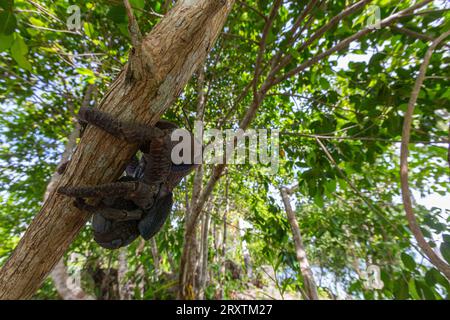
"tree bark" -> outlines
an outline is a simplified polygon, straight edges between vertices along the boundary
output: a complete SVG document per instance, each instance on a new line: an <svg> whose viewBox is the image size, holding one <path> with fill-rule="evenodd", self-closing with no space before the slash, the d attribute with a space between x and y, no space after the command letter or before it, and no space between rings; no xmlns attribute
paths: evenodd
<svg viewBox="0 0 450 320"><path fill-rule="evenodd" d="M161 259L158 248L155 238L153 238L150 240L151 250L154 266L154 270L156 275L159 276L161 273L160 263Z"/></svg>
<svg viewBox="0 0 450 320"><path fill-rule="evenodd" d="M447 31L433 41L426 53L420 68L419 74L414 85L405 115L402 133L402 140L400 154L400 169L401 189L404 208L409 227L419 246L423 252L429 259L432 264L450 280L450 265L435 252L425 238L415 215L411 198L412 198L411 192L409 186L408 157L409 153L409 146L414 110L422 86L426 76L427 69L434 51L440 43L450 36L450 31Z"/></svg>
<svg viewBox="0 0 450 320"><path fill-rule="evenodd" d="M199 281L198 295L199 299L205 299L205 288L207 281L208 271L207 273L208 265L209 247L208 238L209 232L210 216L210 212L213 202L211 201L209 208L207 208L205 213L203 217L202 226L202 235L200 243L201 245L201 259Z"/></svg>
<svg viewBox="0 0 450 320"><path fill-rule="evenodd" d="M95 298L85 293L78 283L69 274L63 258L61 258L50 274L55 287L58 293L63 300L94 300ZM69 137L59 163L58 167L64 165L70 158L77 144L77 140L80 136L80 127L78 123L76 123L75 127ZM47 187L44 197L44 203L51 193L55 191L55 188L62 176L57 172L55 172L52 177ZM88 107L92 99L92 95L95 89L95 85L91 84L87 86L82 103L82 107ZM71 106L69 111L73 112L73 106Z"/></svg>
<svg viewBox="0 0 450 320"><path fill-rule="evenodd" d="M302 238L299 226L294 212L290 203L290 199L289 195L292 193L292 189L290 189L283 187L281 190L281 194L290 226L292 230L296 252L297 259L299 263L301 272L303 279L305 288L305 292L306 299L311 300L318 300L317 288L309 262L307 258L306 251L304 247Z"/></svg>
<svg viewBox="0 0 450 320"><path fill-rule="evenodd" d="M121 248L120 250L118 260L119 258L118 273L118 277L119 289L118 287L119 295L121 300L130 300L131 298L130 282L127 278L128 266L127 256L128 256L127 248Z"/></svg>
<svg viewBox="0 0 450 320"><path fill-rule="evenodd" d="M222 300L224 296L224 287L226 272L226 263L227 241L227 224L229 209L229 176L227 176L225 184L225 209L222 218L223 230L222 237L221 256L220 275L219 279L220 283L220 289L219 296Z"/></svg>
<svg viewBox="0 0 450 320"><path fill-rule="evenodd" d="M234 0L185 0L179 2L153 29L142 41L139 46L131 51L129 61L99 105L99 109L109 113L123 121L138 122L147 125L154 125L180 94L193 73L203 62L221 31ZM90 216L74 208L72 199L52 192L31 224L12 255L0 271L0 299L23 299L30 298L62 256ZM137 150L137 145L130 145L90 125L85 132L68 168L57 187L64 186L93 185L112 182L120 176L129 160Z"/></svg>

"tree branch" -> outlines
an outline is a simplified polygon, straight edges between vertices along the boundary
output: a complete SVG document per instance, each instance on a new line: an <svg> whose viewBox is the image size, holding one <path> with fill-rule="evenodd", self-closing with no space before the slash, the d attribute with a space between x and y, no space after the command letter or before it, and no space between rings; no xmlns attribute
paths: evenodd
<svg viewBox="0 0 450 320"><path fill-rule="evenodd" d="M129 22L128 24L128 28L133 46L136 48L140 47L140 46L142 39L142 35L139 26L135 17L131 6L128 0L124 0L124 4L127 14Z"/></svg>
<svg viewBox="0 0 450 320"><path fill-rule="evenodd" d="M336 25L343 19L354 13L360 9L372 0L362 0L352 5L345 9L340 13L332 18L327 24L323 26L318 30L301 45L297 50L298 52L302 51L313 43L329 30ZM290 54L283 58L279 65L273 70L275 74L284 67L288 65L293 58L291 54Z"/></svg>
<svg viewBox="0 0 450 320"><path fill-rule="evenodd" d="M434 266L438 269L450 280L450 266L433 250L424 237L416 218L412 204L410 188L409 189L408 170L408 161L410 134L415 106L426 75L427 69L431 59L433 52L441 42L450 35L450 31L448 31L443 34L433 41L426 53L417 78L411 94L404 120L400 158L400 170L402 197L405 211L409 226L419 246Z"/></svg>
<svg viewBox="0 0 450 320"><path fill-rule="evenodd" d="M337 44L333 47L317 55L301 64L301 65L278 77L273 81L273 86L274 86L296 75L311 66L334 53L339 51L345 48L354 41L359 39L373 31L374 30L366 26L366 28L348 37ZM434 0L426 0L417 4L395 14L388 17L380 22L381 27L384 27L388 26L405 15L415 10L424 6L433 1Z"/></svg>
<svg viewBox="0 0 450 320"><path fill-rule="evenodd" d="M280 192L285 208L286 213L291 229L293 235L296 252L296 256L299 264L305 290L304 295L306 299L311 300L319 300L317 288L311 268L306 253L299 225L296 218L295 213L291 205L289 195L293 193L297 186L295 186L290 188L286 187L281 187Z"/></svg>
<svg viewBox="0 0 450 320"><path fill-rule="evenodd" d="M260 41L258 55L256 61L254 76L253 81L253 90L255 97L257 94L257 89L258 83L261 73L261 66L263 59L266 47L267 38L278 11L283 2L282 0L276 0L266 21Z"/></svg>

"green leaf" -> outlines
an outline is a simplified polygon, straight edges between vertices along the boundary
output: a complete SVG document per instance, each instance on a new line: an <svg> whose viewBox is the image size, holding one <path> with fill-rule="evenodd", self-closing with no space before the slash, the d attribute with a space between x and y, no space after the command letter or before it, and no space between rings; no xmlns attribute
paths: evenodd
<svg viewBox="0 0 450 320"><path fill-rule="evenodd" d="M440 251L444 259L450 264L450 243L448 242L443 242L440 246Z"/></svg>
<svg viewBox="0 0 450 320"><path fill-rule="evenodd" d="M0 0L0 8L2 8L6 10L8 10L12 9L14 5L14 1L12 0Z"/></svg>
<svg viewBox="0 0 450 320"><path fill-rule="evenodd" d="M394 295L396 299L401 300L405 300L409 298L409 289L408 282L407 282L402 278L401 278L394 282Z"/></svg>
<svg viewBox="0 0 450 320"><path fill-rule="evenodd" d="M40 27L44 27L45 25L45 23L41 20L37 19L33 17L30 18L30 23L36 26Z"/></svg>
<svg viewBox="0 0 450 320"><path fill-rule="evenodd" d="M135 8L139 9L143 9L145 6L145 0L130 0L130 5L131 3L132 8L137 9Z"/></svg>
<svg viewBox="0 0 450 320"><path fill-rule="evenodd" d="M76 68L76 70L80 75L84 75L90 77L95 77L95 73L91 70L86 68Z"/></svg>
<svg viewBox="0 0 450 320"><path fill-rule="evenodd" d="M86 35L91 39L94 39L94 33L95 31L93 25L91 23L85 22L83 26L84 26L84 30Z"/></svg>
<svg viewBox="0 0 450 320"><path fill-rule="evenodd" d="M156 12L160 12L161 8L161 3L159 2L157 2L155 6L155 10Z"/></svg>
<svg viewBox="0 0 450 320"><path fill-rule="evenodd" d="M443 241L446 243L450 244L450 236L449 234L445 234L441 237L443 237Z"/></svg>
<svg viewBox="0 0 450 320"><path fill-rule="evenodd" d="M417 292L422 299L431 300L435 300L436 298L432 290L425 282L416 280L415 283Z"/></svg>
<svg viewBox="0 0 450 320"><path fill-rule="evenodd" d="M321 77L319 81L321 86L322 86L323 89L328 89L330 88L330 84L328 80L322 77Z"/></svg>
<svg viewBox="0 0 450 320"><path fill-rule="evenodd" d="M126 16L126 12L124 6L120 5L116 6L112 6L109 10L107 15L108 17L109 18L116 23L118 23L125 22Z"/></svg>
<svg viewBox="0 0 450 320"><path fill-rule="evenodd" d="M407 254L405 253L401 253L401 259L403 263L409 270L414 271L416 267L416 264L413 258Z"/></svg>
<svg viewBox="0 0 450 320"><path fill-rule="evenodd" d="M31 64L25 56L17 55L19 56L13 56L14 60L16 61L19 66L26 70L31 71L32 67Z"/></svg>
<svg viewBox="0 0 450 320"><path fill-rule="evenodd" d="M10 48L14 40L14 34L6 35L4 35L0 34L0 52L4 51Z"/></svg>
<svg viewBox="0 0 450 320"><path fill-rule="evenodd" d="M16 17L15 16L12 11L2 11L4 12L0 12L0 34L8 35L13 33L16 27L17 23Z"/></svg>
<svg viewBox="0 0 450 320"><path fill-rule="evenodd" d="M119 29L119 30L124 36L129 37L129 35L128 24L126 23L122 23L118 25Z"/></svg>
<svg viewBox="0 0 450 320"><path fill-rule="evenodd" d="M438 284L445 288L448 291L450 291L450 283L437 269L433 268L426 273L425 279L428 284L432 283L434 285Z"/></svg>
<svg viewBox="0 0 450 320"><path fill-rule="evenodd" d="M10 50L11 51L11 55L20 67L26 70L31 71L31 65L26 56L28 52L28 47L23 39L20 35L16 34L16 36Z"/></svg>
<svg viewBox="0 0 450 320"><path fill-rule="evenodd" d="M18 55L26 55L28 52L28 47L25 42L21 36L17 34L13 43L11 47L11 53L13 56Z"/></svg>
<svg viewBox="0 0 450 320"><path fill-rule="evenodd" d="M431 269L427 271L425 275L425 282L430 286L434 286L437 282L437 280L434 273L435 269Z"/></svg>

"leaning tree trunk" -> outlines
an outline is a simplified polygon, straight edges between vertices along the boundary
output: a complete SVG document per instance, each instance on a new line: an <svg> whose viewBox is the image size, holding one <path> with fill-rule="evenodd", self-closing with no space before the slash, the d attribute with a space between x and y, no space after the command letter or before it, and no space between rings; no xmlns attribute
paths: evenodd
<svg viewBox="0 0 450 320"><path fill-rule="evenodd" d="M87 295L69 274L63 258L62 257L51 272L50 276L58 293L63 300L94 300L94 297ZM66 163L70 158L76 146L77 140L80 136L81 129L79 124L77 122L75 128L70 135L66 144L65 149L60 160L58 167L60 167ZM55 188L62 176L57 172L55 172L48 185L44 197L44 201L46 201L50 194L55 191ZM82 103L82 107L88 107L92 99L93 92L95 91L95 85L91 84L87 86L87 88ZM69 108L73 113L73 105Z"/></svg>
<svg viewBox="0 0 450 320"><path fill-rule="evenodd" d="M130 54L130 59L125 68L119 75L99 105L99 109L112 115L123 121L137 122L153 126L179 95L195 70L202 64L221 31L234 0L180 0L174 8L140 41L139 37L132 37L134 47ZM62 256L88 219L88 215L75 208L72 199L52 192L31 224L12 255L0 271L0 299L25 299L31 297ZM120 176L129 160L137 150L137 145L131 145L89 125L86 130L67 170L57 186L93 185L112 182Z"/></svg>
<svg viewBox="0 0 450 320"><path fill-rule="evenodd" d="M281 194L284 204L289 223L291 227L293 234L294 242L296 250L296 255L300 266L300 270L303 278L306 294L305 295L308 300L318 300L317 288L309 262L307 258L299 226L295 216L295 214L290 203L290 198L289 196L292 192L294 188L288 189L283 187L281 190Z"/></svg>

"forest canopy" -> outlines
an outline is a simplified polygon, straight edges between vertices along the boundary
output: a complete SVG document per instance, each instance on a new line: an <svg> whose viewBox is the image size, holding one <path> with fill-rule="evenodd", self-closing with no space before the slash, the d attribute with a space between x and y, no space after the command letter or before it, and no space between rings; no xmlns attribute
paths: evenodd
<svg viewBox="0 0 450 320"><path fill-rule="evenodd" d="M193 71L190 64L194 58L172 52L191 73L173 81L178 85L189 80L182 90L173 89L169 96L175 101L154 114L192 132L200 120L206 132L263 132L273 139L266 140L268 149L254 151L260 161L266 151L267 161L201 164L173 190L173 210L159 233L147 242L141 238L118 250L107 250L95 243L91 220L83 227L33 297L37 299L355 299L448 299L450 290L450 50L450 5L447 1L321 0L296 1L286 0L213 0L228 8L204 13L210 29L203 32L185 31L191 37L173 45L200 47L205 43L197 39L210 36L204 61ZM179 28L187 19L174 20L177 7L205 0L51 1L0 0L0 261L0 278L15 271L7 262L36 216L54 192L62 176L57 171L83 144L84 127L77 119L80 108L100 108L124 71L135 68L134 56L147 57L145 49L164 52L152 36L171 29L156 28L171 17ZM115 173L104 168L94 173L113 183ZM175 32L159 35L170 42ZM155 67L171 61L152 61ZM139 71L132 74L140 85Z"/></svg>

